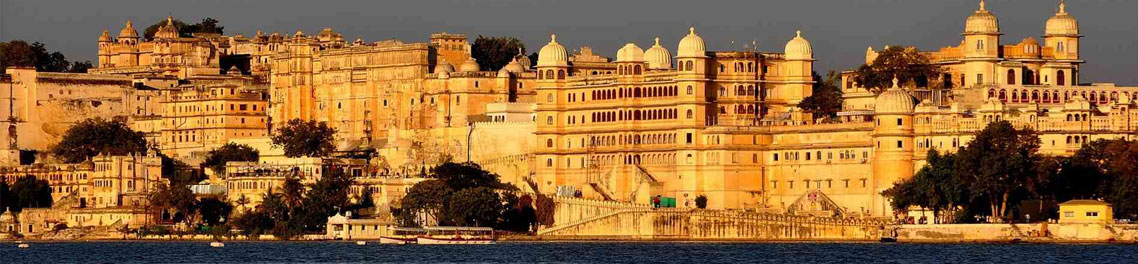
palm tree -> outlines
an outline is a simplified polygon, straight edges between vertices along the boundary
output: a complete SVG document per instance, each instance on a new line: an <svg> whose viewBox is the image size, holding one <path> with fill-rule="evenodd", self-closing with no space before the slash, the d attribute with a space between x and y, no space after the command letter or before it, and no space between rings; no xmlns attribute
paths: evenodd
<svg viewBox="0 0 1138 264"><path fill-rule="evenodd" d="M131 232L133 230L128 226L130 225L122 225L122 226L116 229L116 231L120 232L122 235L122 240L126 240L127 233Z"/></svg>
<svg viewBox="0 0 1138 264"><path fill-rule="evenodd" d="M250 200L243 194L239 195L241 196L234 202L242 208L242 212L246 210L246 205L250 203Z"/></svg>

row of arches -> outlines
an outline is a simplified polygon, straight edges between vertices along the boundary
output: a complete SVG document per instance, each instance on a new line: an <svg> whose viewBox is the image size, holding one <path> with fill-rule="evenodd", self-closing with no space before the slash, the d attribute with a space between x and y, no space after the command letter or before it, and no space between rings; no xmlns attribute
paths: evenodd
<svg viewBox="0 0 1138 264"><path fill-rule="evenodd" d="M608 100L626 98L664 97L671 97L678 96L679 91L677 86L652 86L648 87L635 87L619 88L599 90L595 90L591 92L593 100Z"/></svg>
<svg viewBox="0 0 1138 264"><path fill-rule="evenodd" d="M643 109L633 110L613 111L595 112L591 114L592 122L612 122L630 120L653 120L678 119L678 109L667 108L665 109ZM692 110L688 110L689 119L692 114Z"/></svg>
<svg viewBox="0 0 1138 264"><path fill-rule="evenodd" d="M1138 101L1138 93L1111 91L1064 91L1061 95L1059 91L1024 90L1014 89L1009 92L1005 89L996 90L991 88L988 92L988 98L993 98L998 99L1003 102L1020 103L1028 103L1032 102L1047 103L1065 103L1075 96L1080 96L1086 98L1089 102L1103 104L1110 102L1110 101L1128 97Z"/></svg>
<svg viewBox="0 0 1138 264"><path fill-rule="evenodd" d="M755 72L757 69L753 62L734 62L733 65L733 72ZM719 73L726 73L726 66L721 64L719 67Z"/></svg>
<svg viewBox="0 0 1138 264"><path fill-rule="evenodd" d="M636 65L618 65L618 74L621 75L641 75L643 72L642 66L638 64Z"/></svg>
<svg viewBox="0 0 1138 264"><path fill-rule="evenodd" d="M537 75L538 79L554 79L561 80L566 78L566 71L563 69L557 69L556 71L552 69L546 69L544 70L539 70L539 74Z"/></svg>
<svg viewBox="0 0 1138 264"><path fill-rule="evenodd" d="M719 90L719 96L753 96L758 94L756 89L754 85L736 85L734 89L734 94L730 94L727 88L721 86Z"/></svg>
<svg viewBox="0 0 1138 264"><path fill-rule="evenodd" d="M690 60L682 60L677 62L679 70L680 71L694 71L694 61Z"/></svg>

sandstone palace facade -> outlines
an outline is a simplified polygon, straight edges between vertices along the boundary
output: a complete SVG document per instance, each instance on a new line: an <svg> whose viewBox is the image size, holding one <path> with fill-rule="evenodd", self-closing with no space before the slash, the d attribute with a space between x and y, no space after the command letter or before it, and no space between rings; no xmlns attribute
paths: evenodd
<svg viewBox="0 0 1138 264"><path fill-rule="evenodd" d="M785 31L786 44L778 51L742 50L712 51L694 27L675 45L658 39L651 45L625 44L611 60L586 47L566 48L552 35L533 61L522 53L500 69L488 69L475 60L466 35L436 32L425 42L347 40L329 27L313 35L257 32L253 37L179 33L170 17L150 40L142 37L129 21L115 38L106 31L97 39L98 65L87 74L40 73L27 68L10 68L0 79L0 113L10 132L0 135L5 176L30 173L65 182L62 190L73 194L76 187L91 182L71 182L71 175L98 175L100 160L69 166L16 165L20 150L50 148L70 125L89 117L117 119L144 133L160 152L198 165L206 152L231 141L259 148L261 162L230 165L242 174L216 175L207 184L247 197L272 189L280 175L244 173L262 168L295 167L316 162L284 158L267 140L273 129L292 119L321 121L338 130L335 146L342 153L377 153L357 173L375 186L353 186L353 190L384 187L384 200L396 201L411 181L389 182L386 178L411 177L442 161L473 161L526 191L646 205L655 196L675 198L677 207L694 207L695 197L706 196L709 207L795 213L888 216L892 210L881 192L922 167L927 150L956 151L989 123L1002 120L1040 132L1042 153L1069 156L1084 143L1101 138L1134 138L1138 130L1138 87L1080 83L1080 27L1063 2L1045 24L1041 40L1030 38L1004 45L998 19L981 1L979 8L966 18L961 44L923 52L946 71L925 87L897 83L877 94L854 82L854 71L842 73L844 104L837 120L820 118L798 106L812 94L815 55L806 33ZM79 191L95 205L118 206L117 198ZM864 62L871 63L879 53L870 47Z"/></svg>

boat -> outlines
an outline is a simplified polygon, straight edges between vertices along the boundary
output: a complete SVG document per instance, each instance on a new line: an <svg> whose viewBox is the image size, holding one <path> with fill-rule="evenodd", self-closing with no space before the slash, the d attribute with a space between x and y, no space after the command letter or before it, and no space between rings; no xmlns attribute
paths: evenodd
<svg viewBox="0 0 1138 264"><path fill-rule="evenodd" d="M212 247L216 247L220 248L221 247L225 247L225 244L223 242L217 241L213 241L215 242L211 242L210 245Z"/></svg>
<svg viewBox="0 0 1138 264"><path fill-rule="evenodd" d="M388 227L389 234L380 237L380 244L395 244L399 245L406 244L413 244L417 243L417 239L418 237L426 234L426 230L419 228L393 227Z"/></svg>
<svg viewBox="0 0 1138 264"><path fill-rule="evenodd" d="M356 241L356 244L362 246L367 244L366 241Z"/></svg>
<svg viewBox="0 0 1138 264"><path fill-rule="evenodd" d="M424 245L484 245L495 244L496 237L493 229L486 227L460 227L439 226L435 227L426 227L427 234L417 238L416 243Z"/></svg>
<svg viewBox="0 0 1138 264"><path fill-rule="evenodd" d="M30 246L29 244L25 243L21 243L16 246L19 248L29 248Z"/></svg>

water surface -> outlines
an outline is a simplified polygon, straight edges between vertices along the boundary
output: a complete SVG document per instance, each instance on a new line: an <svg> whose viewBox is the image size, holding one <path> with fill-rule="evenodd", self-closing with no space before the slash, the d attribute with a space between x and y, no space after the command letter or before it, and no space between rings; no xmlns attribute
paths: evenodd
<svg viewBox="0 0 1138 264"><path fill-rule="evenodd" d="M362 246L349 242L231 242L223 248L212 248L205 242L33 242L30 248L20 250L11 242L0 243L0 263L248 263L313 262L336 263L417 262L557 262L588 263L1087 263L1135 263L1138 256L1138 245L1130 244L903 244L853 243L716 243L694 242L503 242L496 245L383 245L372 243Z"/></svg>

